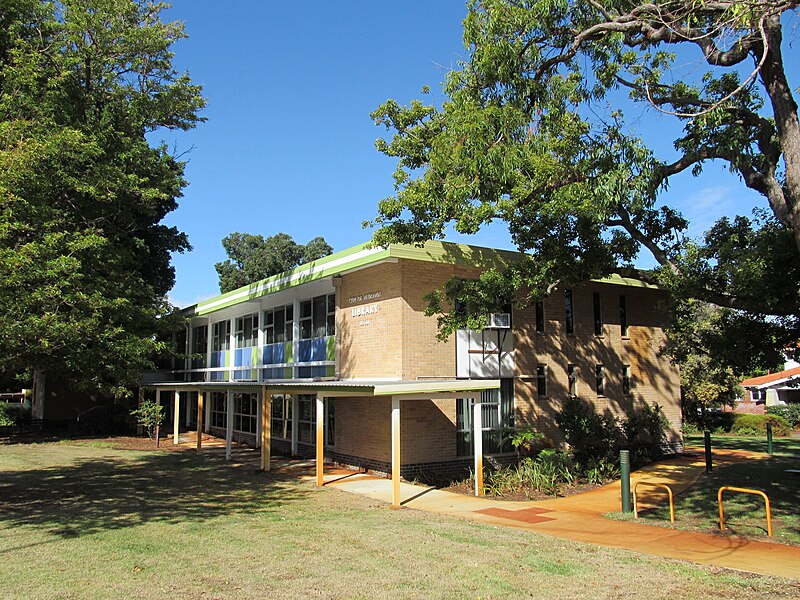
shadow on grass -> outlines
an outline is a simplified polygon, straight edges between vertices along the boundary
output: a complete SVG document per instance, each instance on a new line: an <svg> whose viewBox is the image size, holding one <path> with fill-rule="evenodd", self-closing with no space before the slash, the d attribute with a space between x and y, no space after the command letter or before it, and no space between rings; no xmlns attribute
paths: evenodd
<svg viewBox="0 0 800 600"><path fill-rule="evenodd" d="M24 525L41 527L56 535L67 538L150 523L202 522L229 514L278 511L281 505L305 496L307 491L291 483L297 479L292 475L261 472L255 464L228 463L218 456L186 452L160 452L143 455L139 453L99 458L78 458L70 464L25 470L0 471L0 523L8 527Z"/></svg>
<svg viewBox="0 0 800 600"><path fill-rule="evenodd" d="M717 494L720 487L729 486L759 490L767 494L770 500L775 532L782 531L786 540L794 544L800 544L800 475L785 472L789 469L800 469L800 459L782 456L748 461L714 469L711 474L703 474L694 486L680 495L676 500L676 518L678 526L690 521L696 526L717 530L719 521ZM724 492L724 501L727 532L745 535L766 534L765 502L760 496L735 492ZM645 511L645 515L661 520L668 519L668 509L662 505L658 509Z"/></svg>
<svg viewBox="0 0 800 600"><path fill-rule="evenodd" d="M720 449L743 450L766 453L767 451L767 442L766 437L743 437L739 436L715 435L712 434L711 439L712 445L712 449ZM773 445L774 455L792 456L796 458L800 458L800 438L786 437L781 438L775 437L773 440ZM688 445L703 447L704 443L704 439L702 435L687 435L684 442Z"/></svg>

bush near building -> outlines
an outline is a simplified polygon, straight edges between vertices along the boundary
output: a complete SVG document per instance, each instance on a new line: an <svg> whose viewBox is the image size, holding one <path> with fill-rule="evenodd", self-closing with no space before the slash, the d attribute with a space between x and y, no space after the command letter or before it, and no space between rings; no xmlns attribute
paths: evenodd
<svg viewBox="0 0 800 600"><path fill-rule="evenodd" d="M773 406L766 407L767 414L778 416L788 421L794 429L800 428L800 404L787 404L789 405Z"/></svg>

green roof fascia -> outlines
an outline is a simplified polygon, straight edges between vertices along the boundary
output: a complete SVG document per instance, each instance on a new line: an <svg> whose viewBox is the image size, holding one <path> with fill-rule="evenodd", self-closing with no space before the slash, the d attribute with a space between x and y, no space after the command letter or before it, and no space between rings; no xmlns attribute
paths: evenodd
<svg viewBox="0 0 800 600"><path fill-rule="evenodd" d="M524 254L518 252L440 241L430 241L421 246L392 244L385 248L374 247L368 242L337 252L317 260L188 307L181 312L185 316L202 316L279 291L362 267L388 259L409 260L447 264L468 267L504 269L521 260ZM662 289L658 286L638 279L613 274L607 277L592 280L593 282L651 289Z"/></svg>
<svg viewBox="0 0 800 600"><path fill-rule="evenodd" d="M334 275L388 258L390 254L388 249L376 248L374 252L348 260L346 259L370 249L369 245L365 243L332 254L317 260L226 293L186 308L182 311L185 316L201 316L279 291Z"/></svg>

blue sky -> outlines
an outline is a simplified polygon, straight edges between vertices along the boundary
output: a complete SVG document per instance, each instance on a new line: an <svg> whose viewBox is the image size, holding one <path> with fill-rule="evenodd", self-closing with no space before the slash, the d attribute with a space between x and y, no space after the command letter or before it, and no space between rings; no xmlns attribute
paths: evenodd
<svg viewBox="0 0 800 600"><path fill-rule="evenodd" d="M402 2L371 0L281 2L254 0L173 0L165 19L184 21L189 37L174 46L176 68L188 71L195 82L201 84L209 104L203 115L209 120L190 132L166 133L163 138L189 161L185 173L189 182L179 206L165 221L188 234L194 250L174 257L176 284L169 298L182 307L218 294L218 280L213 264L226 258L219 240L234 231L265 235L286 232L301 244L321 234L337 251L368 240L371 234L360 225L375 216L377 201L392 194L393 161L374 150L374 140L385 132L373 124L369 113L389 97L405 103L418 96L422 85L430 86L435 101L447 70L466 57L461 40L461 22L466 12L464 0L406 0ZM694 225L689 233L698 234L721 214L749 213L752 205L766 205L720 165L709 165L701 178L682 177L674 179L664 200L679 207ZM449 239L496 247L512 247L503 226L493 226L473 237L453 236ZM674 130L673 118L645 113L639 122L642 127L667 141Z"/></svg>

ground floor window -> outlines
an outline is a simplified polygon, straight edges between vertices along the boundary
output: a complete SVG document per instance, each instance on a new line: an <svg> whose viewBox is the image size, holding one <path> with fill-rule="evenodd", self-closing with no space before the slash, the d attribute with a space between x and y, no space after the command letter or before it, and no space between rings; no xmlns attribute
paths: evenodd
<svg viewBox="0 0 800 600"><path fill-rule="evenodd" d="M325 429L324 433L325 441L325 446L335 446L335 399L331 398L325 399Z"/></svg>
<svg viewBox="0 0 800 600"><path fill-rule="evenodd" d="M500 390L488 390L481 393L483 437L483 451L487 454L493 454L513 451L510 440L506 439L508 431L514 427L514 390L512 378L502 378ZM462 456L470 456L474 453L473 436L472 438L473 421L472 402L467 399L458 399L456 409L457 441L457 455Z"/></svg>
<svg viewBox="0 0 800 600"><path fill-rule="evenodd" d="M302 394L298 396L298 442L312 444L315 442L315 407L316 395L311 395Z"/></svg>
<svg viewBox="0 0 800 600"><path fill-rule="evenodd" d="M257 413L257 409L258 403L257 398L257 394L251 393L234 393L234 411L233 429L240 432L251 433L256 433Z"/></svg>
<svg viewBox="0 0 800 600"><path fill-rule="evenodd" d="M226 392L212 392L211 399L211 415L210 426L218 428L227 428L227 422L226 397Z"/></svg>
<svg viewBox="0 0 800 600"><path fill-rule="evenodd" d="M292 434L292 399L291 395L273 395L271 403L272 410L271 419L271 433L272 437L279 439L291 440Z"/></svg>

